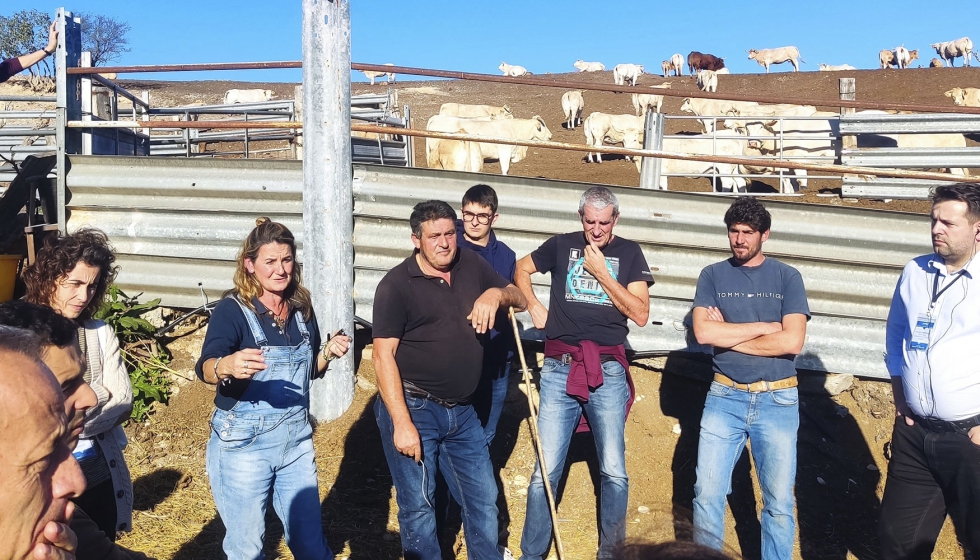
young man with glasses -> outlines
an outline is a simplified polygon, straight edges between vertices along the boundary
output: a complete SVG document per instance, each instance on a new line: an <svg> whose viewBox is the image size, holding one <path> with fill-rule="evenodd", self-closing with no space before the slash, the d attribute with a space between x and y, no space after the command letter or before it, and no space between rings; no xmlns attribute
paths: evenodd
<svg viewBox="0 0 980 560"><path fill-rule="evenodd" d="M476 252L491 265L494 270L508 281L512 283L516 266L516 254L505 244L498 240L492 228L498 217L498 199L494 188L484 184L477 184L467 190L462 199L460 211L462 218L456 222L458 245ZM473 405L483 427L488 448L494 438L507 394L511 360L516 350L516 345L507 308L500 307L484 353L481 378L473 399ZM504 552L504 559L513 558L506 549L508 520L505 501L498 503L499 517L498 521L498 545ZM443 516L448 516L447 505L436 505ZM436 497L439 502L444 501L447 493L443 492Z"/></svg>
<svg viewBox="0 0 980 560"><path fill-rule="evenodd" d="M491 228L498 218L498 198L493 188L484 184L477 184L466 191L461 202L461 220L457 222L457 237L459 246L475 251L481 256L507 281L512 282L516 266L516 253L498 239ZM490 338L490 343L485 349L481 382L476 392L474 405L484 428L488 445L492 442L502 410L507 391L510 363L516 349L515 342L507 309L500 308Z"/></svg>

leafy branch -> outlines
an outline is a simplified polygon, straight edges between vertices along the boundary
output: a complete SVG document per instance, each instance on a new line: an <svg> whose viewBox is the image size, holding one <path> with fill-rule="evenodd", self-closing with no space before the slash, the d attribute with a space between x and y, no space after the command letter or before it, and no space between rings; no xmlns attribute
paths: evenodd
<svg viewBox="0 0 980 560"><path fill-rule="evenodd" d="M138 302L139 295L131 297L114 285L109 287L107 301L94 316L113 327L120 341L120 350L129 372L134 394L132 419L140 423L151 413L155 402L166 403L170 396L171 382L166 374L174 371L168 367L170 357L166 350L152 337L156 327L141 317L147 312L159 307L160 298L143 303Z"/></svg>

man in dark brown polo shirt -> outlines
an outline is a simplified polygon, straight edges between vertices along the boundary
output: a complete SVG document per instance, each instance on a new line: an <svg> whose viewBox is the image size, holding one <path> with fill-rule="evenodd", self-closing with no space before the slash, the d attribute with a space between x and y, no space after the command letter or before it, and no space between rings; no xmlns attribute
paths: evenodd
<svg viewBox="0 0 980 560"><path fill-rule="evenodd" d="M398 515L405 560L441 558L433 506L436 472L442 473L455 500L461 505L463 524L469 557L474 560L499 559L503 556L497 547L497 491L483 428L470 402L482 373L483 351L499 307L525 308L526 298L475 252L456 247L456 212L445 202L432 200L416 204L410 219L415 250L410 257L389 271L379 284L374 298L373 357L381 399L375 402L375 412L388 465L397 491Z"/></svg>

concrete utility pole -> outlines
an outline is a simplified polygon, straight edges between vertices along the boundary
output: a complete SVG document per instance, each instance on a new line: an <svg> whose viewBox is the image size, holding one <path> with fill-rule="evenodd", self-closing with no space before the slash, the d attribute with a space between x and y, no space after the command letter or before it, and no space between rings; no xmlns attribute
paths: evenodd
<svg viewBox="0 0 980 560"><path fill-rule="evenodd" d="M66 122L72 120L81 120L81 77L77 75L68 75L66 71L68 67L79 67L81 57L81 22L63 8L59 8L56 13L56 27L59 33L58 46L56 50L56 125L57 209L57 221L60 231L66 232L67 215L66 211L67 195L66 179L68 164L68 154L81 154L82 136L80 129L67 129Z"/></svg>
<svg viewBox="0 0 980 560"><path fill-rule="evenodd" d="M325 335L342 328L350 335L354 335L353 312L353 207L350 129L351 86L350 81L350 0L303 0L303 118L304 150L303 165L304 179L303 202L303 282L311 291L321 333ZM351 352L344 359L332 361L324 379L316 380L311 389L311 414L319 421L331 420L343 414L353 400L354 385L353 357Z"/></svg>

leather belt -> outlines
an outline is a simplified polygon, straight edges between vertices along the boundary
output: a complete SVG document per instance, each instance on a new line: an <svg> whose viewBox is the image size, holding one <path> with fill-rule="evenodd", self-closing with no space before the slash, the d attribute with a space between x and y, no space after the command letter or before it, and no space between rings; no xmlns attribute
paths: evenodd
<svg viewBox="0 0 980 560"><path fill-rule="evenodd" d="M403 390L406 395L416 398L426 399L446 408L452 408L458 405L466 404L470 401L459 399L446 399L438 397L422 389L407 381L403 381Z"/></svg>
<svg viewBox="0 0 980 560"><path fill-rule="evenodd" d="M554 359L558 360L564 365L569 365L573 363L573 359L571 353L565 353L558 356L554 356ZM600 355L600 363L604 363L612 361L616 361L616 357L611 355Z"/></svg>
<svg viewBox="0 0 980 560"><path fill-rule="evenodd" d="M980 415L965 419L954 421L950 421L934 418L925 418L913 414L912 417L916 423L920 423L928 430L932 432L942 433L953 432L966 434L974 427L980 425Z"/></svg>
<svg viewBox="0 0 980 560"><path fill-rule="evenodd" d="M714 372L714 381L726 386L739 390L753 393L766 392L794 387L798 386L798 378L794 376L775 381L757 381L749 384L739 383L720 373Z"/></svg>

